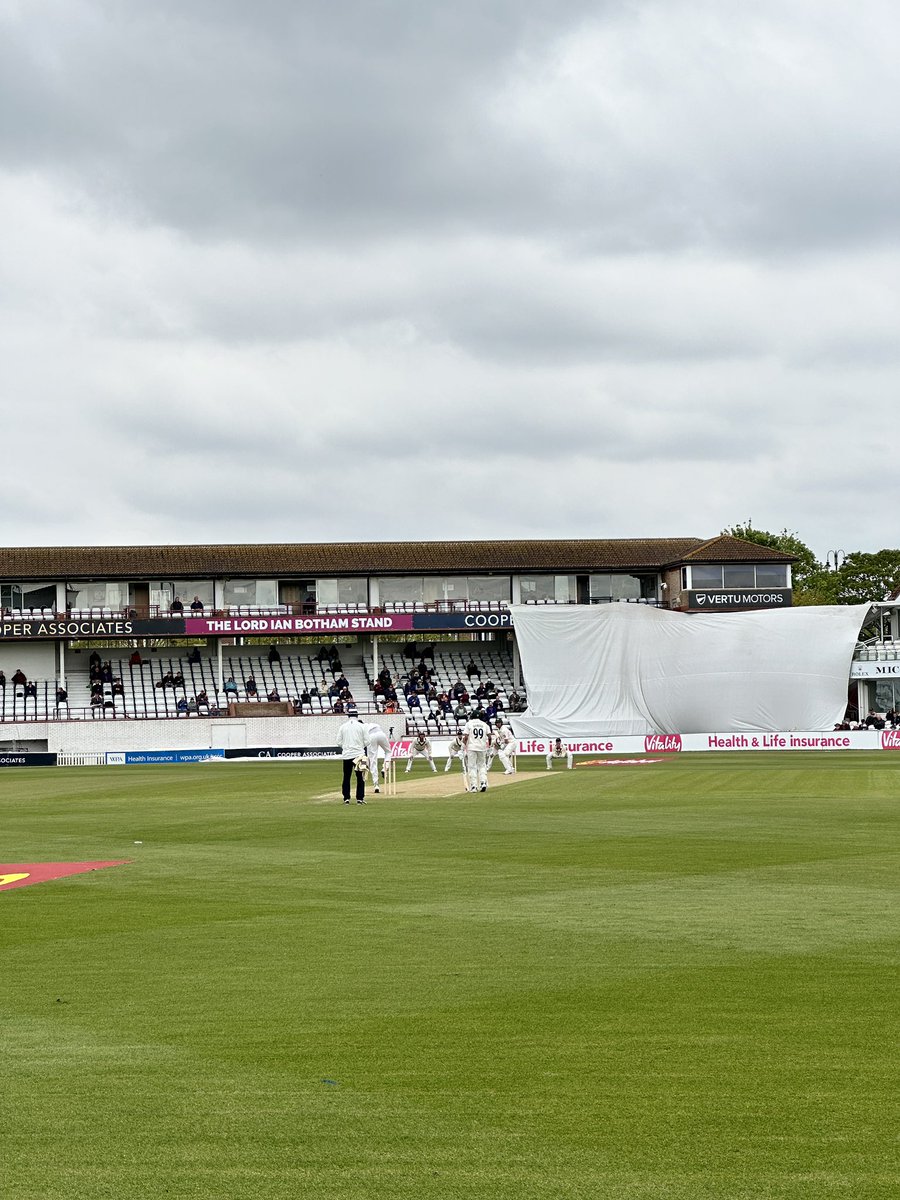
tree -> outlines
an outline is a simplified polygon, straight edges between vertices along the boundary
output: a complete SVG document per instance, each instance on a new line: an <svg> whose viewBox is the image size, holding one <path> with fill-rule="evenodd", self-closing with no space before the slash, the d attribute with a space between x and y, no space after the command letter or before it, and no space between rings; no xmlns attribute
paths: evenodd
<svg viewBox="0 0 900 1200"><path fill-rule="evenodd" d="M900 587L900 550L883 549L875 553L856 551L847 554L843 563L835 574L837 580L836 603L851 604L874 600L885 599Z"/></svg>
<svg viewBox="0 0 900 1200"><path fill-rule="evenodd" d="M743 525L736 525L722 531L727 535L777 550L796 559L792 566L793 600L795 604L829 604L836 603L837 584L832 573L816 559L814 552L793 532L783 528L780 534L756 529L749 518Z"/></svg>

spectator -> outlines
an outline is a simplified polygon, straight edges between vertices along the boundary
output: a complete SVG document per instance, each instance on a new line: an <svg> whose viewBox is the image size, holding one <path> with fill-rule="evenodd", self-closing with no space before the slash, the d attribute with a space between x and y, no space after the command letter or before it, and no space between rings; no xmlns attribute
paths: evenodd
<svg viewBox="0 0 900 1200"><path fill-rule="evenodd" d="M311 696L309 691L304 688L301 692L299 698L299 702L301 706L301 711L303 706L311 707Z"/></svg>
<svg viewBox="0 0 900 1200"><path fill-rule="evenodd" d="M407 696L408 709L421 711L421 704L417 693L413 692Z"/></svg>
<svg viewBox="0 0 900 1200"><path fill-rule="evenodd" d="M197 694L196 701L198 710L201 708L205 708L208 710L210 706L207 691L204 689Z"/></svg>
<svg viewBox="0 0 900 1200"><path fill-rule="evenodd" d="M197 698L192 696L187 705L187 710L189 715L198 715L199 707Z"/></svg>
<svg viewBox="0 0 900 1200"><path fill-rule="evenodd" d="M90 692L91 696L100 695L102 698L103 692L103 686L98 679L90 685ZM162 685L157 684L158 687Z"/></svg>
<svg viewBox="0 0 900 1200"><path fill-rule="evenodd" d="M185 697L183 696L178 699L176 706L176 711L180 713L186 713L188 710L188 703Z"/></svg>
<svg viewBox="0 0 900 1200"><path fill-rule="evenodd" d="M172 677L171 686L173 689L178 688L184 688L185 682L183 674L179 671Z"/></svg>
<svg viewBox="0 0 900 1200"><path fill-rule="evenodd" d="M124 696L124 687L121 678L117 677L113 679L112 688L112 694Z"/></svg>
<svg viewBox="0 0 900 1200"><path fill-rule="evenodd" d="M226 695L231 693L237 696L238 692L238 687L233 677L229 677L224 684L223 690Z"/></svg>
<svg viewBox="0 0 900 1200"><path fill-rule="evenodd" d="M460 701L453 711L453 715L457 720L462 721L467 720L469 715L467 706Z"/></svg>
<svg viewBox="0 0 900 1200"><path fill-rule="evenodd" d="M272 664L281 662L281 655L276 645L272 645L269 650L267 658L270 665Z"/></svg>
<svg viewBox="0 0 900 1200"><path fill-rule="evenodd" d="M434 663L434 653L435 647L433 643L424 645L421 652L422 659L430 659L433 665Z"/></svg>
<svg viewBox="0 0 900 1200"><path fill-rule="evenodd" d="M249 696L258 696L257 685L255 679L251 674L245 681L244 685L246 694Z"/></svg>
<svg viewBox="0 0 900 1200"><path fill-rule="evenodd" d="M280 696L276 688L273 687L267 695L267 700L270 702L280 702Z"/></svg>
<svg viewBox="0 0 900 1200"><path fill-rule="evenodd" d="M202 662L199 647L194 646L192 649L187 660L189 664L198 665Z"/></svg>
<svg viewBox="0 0 900 1200"><path fill-rule="evenodd" d="M473 676L477 676L480 678L481 673L480 668L475 665L475 664L471 657L465 668L465 672L469 681Z"/></svg>
<svg viewBox="0 0 900 1200"><path fill-rule="evenodd" d="M98 693L91 696L90 703L93 718L97 716L98 712L102 712L104 704L102 694Z"/></svg>
<svg viewBox="0 0 900 1200"><path fill-rule="evenodd" d="M332 707L332 714L344 714L345 711L343 702L338 699L334 703Z"/></svg>
<svg viewBox="0 0 900 1200"><path fill-rule="evenodd" d="M101 666L101 657L95 649L91 654L89 658L89 666Z"/></svg>
<svg viewBox="0 0 900 1200"><path fill-rule="evenodd" d="M6 685L6 677L4 672L0 669L0 688L5 689Z"/></svg>
<svg viewBox="0 0 900 1200"><path fill-rule="evenodd" d="M454 682L451 688L451 693L453 697L458 699L465 691L466 689L458 677Z"/></svg>
<svg viewBox="0 0 900 1200"><path fill-rule="evenodd" d="M31 681L26 683L24 689L24 694L26 698L37 698L37 686L35 682Z"/></svg>
<svg viewBox="0 0 900 1200"><path fill-rule="evenodd" d="M182 614L184 610L183 604L180 598L176 595L170 605L170 614Z"/></svg>
<svg viewBox="0 0 900 1200"><path fill-rule="evenodd" d="M202 613L205 607L203 602L196 594L191 603L190 608L192 613Z"/></svg>
<svg viewBox="0 0 900 1200"><path fill-rule="evenodd" d="M409 642L404 645L402 651L402 658L408 658L411 660L415 660L417 652L416 644L413 642Z"/></svg>
<svg viewBox="0 0 900 1200"><path fill-rule="evenodd" d="M57 707L63 704L68 705L68 698L67 691L64 687L59 686L56 691L56 703Z"/></svg>
<svg viewBox="0 0 900 1200"><path fill-rule="evenodd" d="M27 677L21 669L22 668L17 669L12 678L12 683L17 686L22 686L27 683Z"/></svg>
<svg viewBox="0 0 900 1200"><path fill-rule="evenodd" d="M142 666L143 662L139 650L135 648L132 653L129 659L129 665L134 666Z"/></svg>
<svg viewBox="0 0 900 1200"><path fill-rule="evenodd" d="M104 683L112 683L113 677L112 666L110 661L105 661L102 666L100 679Z"/></svg>

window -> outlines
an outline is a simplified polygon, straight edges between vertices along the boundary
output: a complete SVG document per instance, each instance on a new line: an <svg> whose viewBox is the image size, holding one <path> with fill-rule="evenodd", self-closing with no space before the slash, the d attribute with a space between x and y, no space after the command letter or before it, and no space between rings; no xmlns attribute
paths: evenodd
<svg viewBox="0 0 900 1200"><path fill-rule="evenodd" d="M576 576L537 575L539 576L523 576L520 580L520 594L523 603L539 602L575 603L577 599Z"/></svg>
<svg viewBox="0 0 900 1200"><path fill-rule="evenodd" d="M315 598L317 604L326 607L341 604L368 604L368 586L366 577L351 577L349 578L324 578L316 580L315 585L316 589Z"/></svg>
<svg viewBox="0 0 900 1200"><path fill-rule="evenodd" d="M424 602L424 582L422 577L385 577L378 580L378 593L381 603Z"/></svg>
<svg viewBox="0 0 900 1200"><path fill-rule="evenodd" d="M695 590L720 589L724 587L733 590L749 588L788 588L788 569L786 564L749 564L741 563L721 565L693 564L690 568L691 588Z"/></svg>
<svg viewBox="0 0 900 1200"><path fill-rule="evenodd" d="M273 607L277 605L277 581L271 580L234 579L224 581L223 599L226 606L246 606Z"/></svg>
<svg viewBox="0 0 900 1200"><path fill-rule="evenodd" d="M50 585L34 583L15 583L2 585L0 589L0 605L5 608L10 608L26 610L48 608L56 610L56 585Z"/></svg>
<svg viewBox="0 0 900 1200"><path fill-rule="evenodd" d="M511 585L510 576L482 576L468 577L468 599L475 601L509 602L511 595Z"/></svg>

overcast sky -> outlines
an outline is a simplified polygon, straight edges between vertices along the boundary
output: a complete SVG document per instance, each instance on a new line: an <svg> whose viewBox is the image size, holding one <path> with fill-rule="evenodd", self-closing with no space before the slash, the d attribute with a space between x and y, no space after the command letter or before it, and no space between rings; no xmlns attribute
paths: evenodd
<svg viewBox="0 0 900 1200"><path fill-rule="evenodd" d="M4 456L2 545L535 537L712 536L735 521L794 530L818 552L900 546L895 429L900 391L900 153L900 10L889 0L753 0L453 0L0 0L0 285Z"/></svg>

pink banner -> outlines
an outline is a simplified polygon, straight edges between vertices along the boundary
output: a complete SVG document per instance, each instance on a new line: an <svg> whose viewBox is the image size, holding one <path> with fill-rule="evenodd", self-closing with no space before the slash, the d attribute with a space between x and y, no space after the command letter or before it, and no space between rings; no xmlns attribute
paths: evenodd
<svg viewBox="0 0 900 1200"><path fill-rule="evenodd" d="M378 615L337 614L314 616L259 616L211 618L185 617L185 635L190 636L226 635L245 636L362 633L409 631L413 628L413 614L384 614Z"/></svg>

